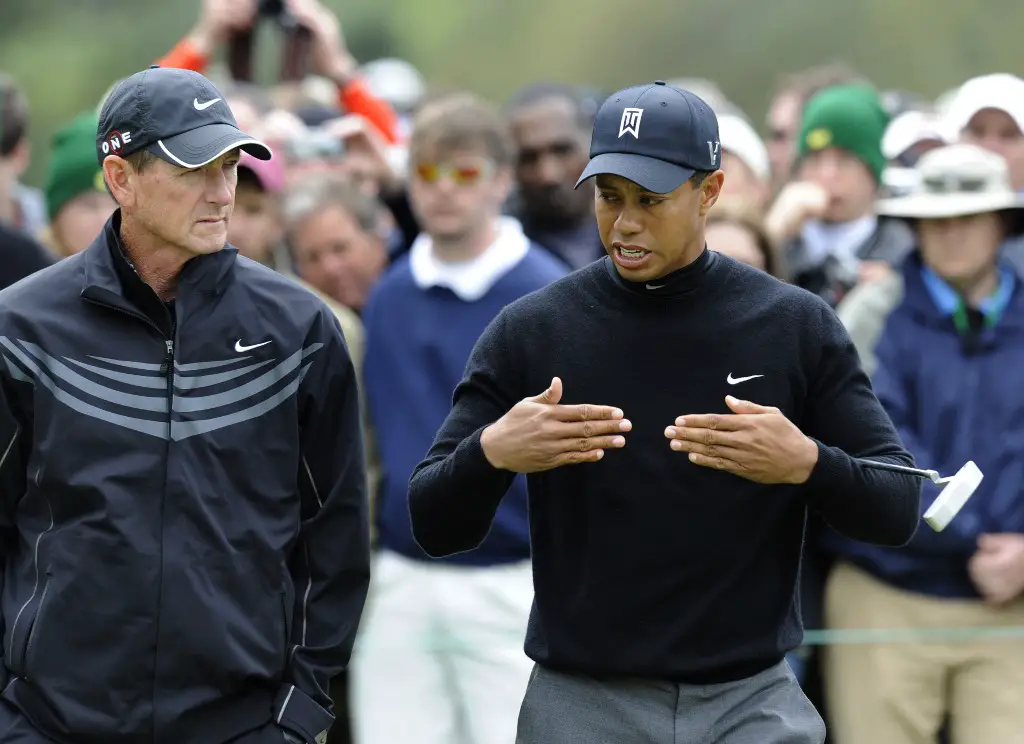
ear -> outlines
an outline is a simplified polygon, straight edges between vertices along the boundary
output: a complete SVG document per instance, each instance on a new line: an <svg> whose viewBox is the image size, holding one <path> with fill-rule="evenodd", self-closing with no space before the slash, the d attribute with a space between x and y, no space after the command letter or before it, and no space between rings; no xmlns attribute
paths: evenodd
<svg viewBox="0 0 1024 744"><path fill-rule="evenodd" d="M20 178L29 167L31 158L31 149L29 141L27 137L23 137L19 143L13 148L7 157L11 163L13 172L16 178Z"/></svg>
<svg viewBox="0 0 1024 744"><path fill-rule="evenodd" d="M701 186L701 208L700 212L701 216L705 216L718 199L721 194L724 183L725 175L723 170L720 169L715 171L705 178Z"/></svg>
<svg viewBox="0 0 1024 744"><path fill-rule="evenodd" d="M115 201L122 207L129 207L134 206L137 175L131 165L122 157L115 155L109 155L104 160L102 166L103 177Z"/></svg>

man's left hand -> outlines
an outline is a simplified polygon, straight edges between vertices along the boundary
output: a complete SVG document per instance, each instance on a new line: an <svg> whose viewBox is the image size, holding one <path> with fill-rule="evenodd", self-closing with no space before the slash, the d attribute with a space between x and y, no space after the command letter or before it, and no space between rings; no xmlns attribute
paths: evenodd
<svg viewBox="0 0 1024 744"><path fill-rule="evenodd" d="M995 606L1001 606L1017 598L1024 590L1024 535L1012 533L982 534L978 541L978 550L968 562L968 571L973 582L988 603Z"/></svg>
<svg viewBox="0 0 1024 744"><path fill-rule="evenodd" d="M681 416L664 432L673 450L688 453L690 461L697 465L726 471L758 483L775 484L798 484L806 482L817 462L818 447L777 409L727 396L725 401L733 414L698 414Z"/></svg>

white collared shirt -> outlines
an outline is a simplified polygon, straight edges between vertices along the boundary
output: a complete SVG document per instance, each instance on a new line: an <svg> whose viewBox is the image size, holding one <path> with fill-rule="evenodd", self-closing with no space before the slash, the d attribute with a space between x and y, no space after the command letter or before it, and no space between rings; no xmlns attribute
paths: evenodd
<svg viewBox="0 0 1024 744"><path fill-rule="evenodd" d="M525 235L518 220L505 216L498 218L496 238L482 254L468 261L458 262L444 262L434 254L432 239L423 232L416 238L410 249L410 269L414 282L421 289L439 286L447 288L464 301L473 302L481 298L525 257L530 247L530 241Z"/></svg>

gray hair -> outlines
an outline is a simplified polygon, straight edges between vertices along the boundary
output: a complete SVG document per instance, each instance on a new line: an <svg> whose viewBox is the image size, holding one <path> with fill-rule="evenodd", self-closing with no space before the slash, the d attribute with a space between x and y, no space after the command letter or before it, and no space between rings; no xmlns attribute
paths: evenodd
<svg viewBox="0 0 1024 744"><path fill-rule="evenodd" d="M384 207L378 200L365 194L348 181L335 175L319 174L305 179L300 183L288 190L283 201L283 213L286 232L290 237L304 221L330 207L339 207L351 216L363 231L378 236L382 235Z"/></svg>

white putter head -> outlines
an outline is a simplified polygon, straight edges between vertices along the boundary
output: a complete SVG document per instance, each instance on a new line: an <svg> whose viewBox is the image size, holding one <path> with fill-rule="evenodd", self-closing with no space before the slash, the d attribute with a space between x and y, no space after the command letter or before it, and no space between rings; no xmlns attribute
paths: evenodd
<svg viewBox="0 0 1024 744"><path fill-rule="evenodd" d="M923 517L924 521L936 532L940 532L948 525L979 486L983 478L983 474L973 461L969 461L954 475L942 479L936 471L927 471L932 482L943 487L940 493Z"/></svg>

